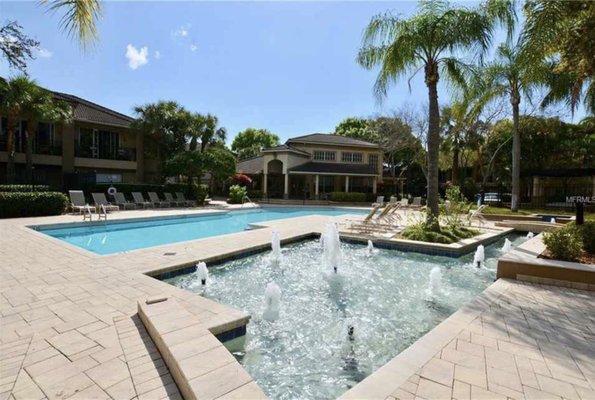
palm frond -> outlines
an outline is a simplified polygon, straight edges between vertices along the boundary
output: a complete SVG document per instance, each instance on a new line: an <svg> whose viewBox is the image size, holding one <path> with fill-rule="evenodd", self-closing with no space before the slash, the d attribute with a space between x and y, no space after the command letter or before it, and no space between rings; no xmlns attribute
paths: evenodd
<svg viewBox="0 0 595 400"><path fill-rule="evenodd" d="M56 12L63 12L61 19L61 28L71 36L76 36L79 42L83 48L94 43L97 39L97 22L101 14L101 4L100 0L42 0L43 3L49 3L49 10Z"/></svg>

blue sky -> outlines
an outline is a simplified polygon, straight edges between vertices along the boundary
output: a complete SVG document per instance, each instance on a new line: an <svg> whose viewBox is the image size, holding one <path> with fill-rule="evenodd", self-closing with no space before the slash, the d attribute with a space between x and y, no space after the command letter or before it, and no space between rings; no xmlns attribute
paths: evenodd
<svg viewBox="0 0 595 400"><path fill-rule="evenodd" d="M239 131L248 127L266 128L278 134L282 139L312 132L331 132L339 121L348 116L367 116L392 110L405 104L412 107L426 103L427 94L421 75L414 80L411 93L405 81L394 87L380 106L371 92L376 72L363 70L355 61L363 30L372 16L390 9L406 16L415 11L416 2L104 2L103 14L99 24L99 40L93 49L83 52L76 42L58 30L60 15L49 14L38 2L12 2L0 1L0 21L17 20L29 35L40 41L42 49L29 67L29 75L47 88L74 94L130 115L134 106L163 99L177 101L192 111L215 114L227 129L230 139ZM6 64L0 62L0 75L7 76L10 72ZM449 100L447 89L442 87L441 102Z"/></svg>

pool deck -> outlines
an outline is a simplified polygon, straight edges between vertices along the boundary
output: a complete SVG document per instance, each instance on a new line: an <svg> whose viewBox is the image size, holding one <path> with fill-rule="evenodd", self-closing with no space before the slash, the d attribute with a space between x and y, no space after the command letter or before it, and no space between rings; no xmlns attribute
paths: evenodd
<svg viewBox="0 0 595 400"><path fill-rule="evenodd" d="M313 216L263 223L264 228L228 235L104 256L96 255L29 229L28 225L80 222L81 216L62 216L0 220L0 399L110 399L177 399L181 395L168 368L137 314L138 302L154 296L165 296L174 300L213 334L242 324L250 317L242 312L177 288L146 275L201 260L222 258L229 254L268 246L273 228L285 239L321 232L329 217ZM595 331L595 296L593 292L500 279L478 299L462 309L346 394L346 398L515 398L542 398L595 399L595 357L593 346ZM232 397L259 398L262 393L252 381L246 381L245 386L221 393L222 380L230 370L227 364L210 372L213 379L202 380L200 389L216 398ZM188 214L188 210L120 211L110 215L110 219Z"/></svg>

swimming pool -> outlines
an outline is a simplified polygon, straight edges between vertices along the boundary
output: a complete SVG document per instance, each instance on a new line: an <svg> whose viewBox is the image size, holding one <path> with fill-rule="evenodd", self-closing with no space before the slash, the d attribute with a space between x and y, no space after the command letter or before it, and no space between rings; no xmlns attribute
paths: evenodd
<svg viewBox="0 0 595 400"><path fill-rule="evenodd" d="M71 244L98 254L104 255L173 243L198 239L239 232L249 228L250 224L266 221L312 215L319 215L336 216L348 214L364 214L368 212L364 209L346 208L285 207L268 207L207 215L196 215L167 218L158 218L139 221L113 221L102 224L87 226L81 225L57 228L38 226L33 228L43 233Z"/></svg>

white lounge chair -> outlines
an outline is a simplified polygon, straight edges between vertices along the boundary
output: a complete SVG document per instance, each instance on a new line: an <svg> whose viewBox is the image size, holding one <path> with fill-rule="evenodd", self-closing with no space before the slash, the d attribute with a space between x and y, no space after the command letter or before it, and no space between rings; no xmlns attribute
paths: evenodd
<svg viewBox="0 0 595 400"><path fill-rule="evenodd" d="M477 221L479 226L481 227L487 223L487 221L483 216L482 214L483 210L488 206L486 205L481 205L475 210L470 210L468 215L467 218L468 225L471 226L475 220L476 221Z"/></svg>
<svg viewBox="0 0 595 400"><path fill-rule="evenodd" d="M146 208L149 207L153 207L155 206L152 202L148 201L146 201L141 192L132 192L133 199L135 204L140 207Z"/></svg>
<svg viewBox="0 0 595 400"><path fill-rule="evenodd" d="M96 210L98 213L99 211L99 207L103 205L105 209L107 212L114 211L118 211L121 209L116 205L112 204L109 202L107 200L104 193L92 193L92 196L95 204Z"/></svg>
<svg viewBox="0 0 595 400"><path fill-rule="evenodd" d="M384 205L384 196L378 196L375 203L372 204L373 207L377 206L381 206Z"/></svg>
<svg viewBox="0 0 595 400"><path fill-rule="evenodd" d="M177 201L173 198L172 194L167 192L164 192L164 196L167 202L172 206L183 206L186 204Z"/></svg>
<svg viewBox="0 0 595 400"><path fill-rule="evenodd" d="M150 201L155 205L153 206L162 207L169 207L170 205L170 203L166 201L162 201L155 192L148 192L148 194Z"/></svg>
<svg viewBox="0 0 595 400"><path fill-rule="evenodd" d="M115 204L124 209L135 209L138 207L134 203L127 200L122 192L117 192L114 194Z"/></svg>
<svg viewBox="0 0 595 400"><path fill-rule="evenodd" d="M71 208L73 212L78 212L81 214L90 209L93 208L86 202L83 191L77 190L70 190L69 195L71 202Z"/></svg>
<svg viewBox="0 0 595 400"><path fill-rule="evenodd" d="M192 200L187 200L182 192L176 192L176 199L180 204L180 202L190 207L195 207L196 205L196 201Z"/></svg>
<svg viewBox="0 0 595 400"><path fill-rule="evenodd" d="M400 204L403 207L407 207L409 205L409 201L408 198L405 197L401 199Z"/></svg>

